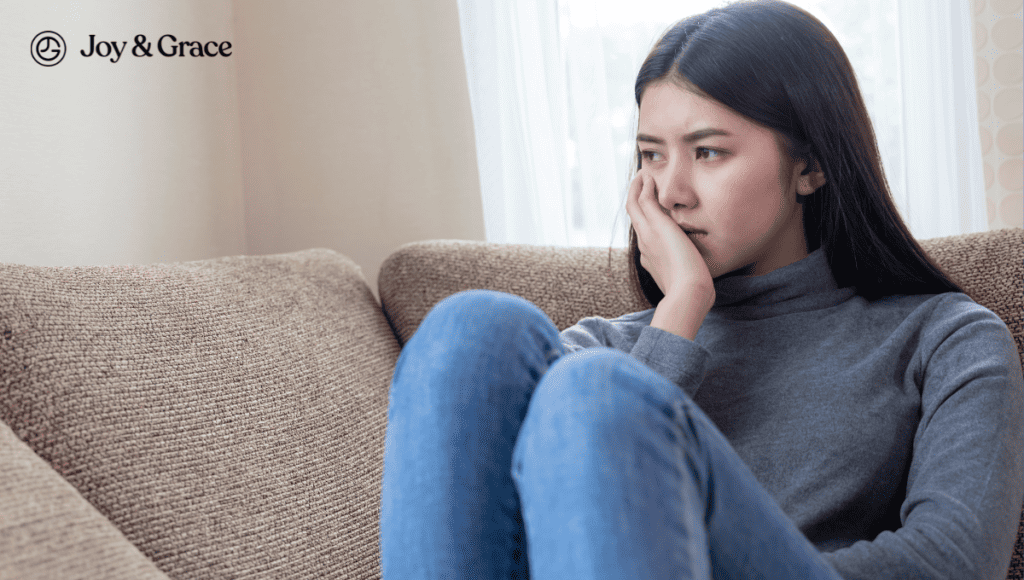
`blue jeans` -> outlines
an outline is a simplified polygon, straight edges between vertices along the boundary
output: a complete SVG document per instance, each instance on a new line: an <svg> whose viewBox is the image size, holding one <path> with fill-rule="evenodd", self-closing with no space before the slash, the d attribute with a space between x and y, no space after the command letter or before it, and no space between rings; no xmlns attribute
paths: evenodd
<svg viewBox="0 0 1024 580"><path fill-rule="evenodd" d="M682 390L623 352L601 348L566 354L555 325L534 305L512 295L473 290L455 295L437 304L402 351L391 386L385 456L380 536L384 579L545 579L592 578L836 579L840 578L767 493L714 425Z"/></svg>

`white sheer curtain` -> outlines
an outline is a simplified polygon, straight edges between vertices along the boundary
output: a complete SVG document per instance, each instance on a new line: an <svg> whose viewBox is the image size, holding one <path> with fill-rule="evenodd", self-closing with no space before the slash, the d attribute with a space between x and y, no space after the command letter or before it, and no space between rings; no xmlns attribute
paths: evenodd
<svg viewBox="0 0 1024 580"><path fill-rule="evenodd" d="M636 115L632 84L639 66L661 32L681 17L708 9L707 1L661 0L458 0L462 35L474 121L487 239L498 242L555 245L624 246L626 218L622 205L632 158ZM986 230L983 181L976 111L969 0L828 0L799 0L792 2L812 12L833 31L851 59L876 130L887 176L899 209L918 239Z"/></svg>
<svg viewBox="0 0 1024 580"><path fill-rule="evenodd" d="M971 9L967 0L899 0L899 5L903 139L905 169L903 182L892 187L894 196L913 234L919 238L953 235L987 230L984 181L976 98Z"/></svg>

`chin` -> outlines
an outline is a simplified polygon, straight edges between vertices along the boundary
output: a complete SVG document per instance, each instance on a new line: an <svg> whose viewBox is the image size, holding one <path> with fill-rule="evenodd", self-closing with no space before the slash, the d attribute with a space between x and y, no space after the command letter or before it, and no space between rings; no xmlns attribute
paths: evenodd
<svg viewBox="0 0 1024 580"><path fill-rule="evenodd" d="M748 276L753 275L755 264L751 263L744 266L732 270L716 276L713 275L713 279L716 280L736 276Z"/></svg>
<svg viewBox="0 0 1024 580"><path fill-rule="evenodd" d="M756 261L747 263L740 262L739 267L735 262L729 263L721 263L714 259L706 257L705 260L713 280L735 276L749 276L753 274L756 265Z"/></svg>

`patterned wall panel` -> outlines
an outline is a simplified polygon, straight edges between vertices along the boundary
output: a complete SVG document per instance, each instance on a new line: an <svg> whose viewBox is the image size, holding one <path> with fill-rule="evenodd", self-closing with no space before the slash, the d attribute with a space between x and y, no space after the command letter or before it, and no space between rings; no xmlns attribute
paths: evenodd
<svg viewBox="0 0 1024 580"><path fill-rule="evenodd" d="M1021 175L1024 171L1024 156L1022 152L1022 117L1024 113L1024 85L1022 81L1024 74L1022 7L1024 0L973 0L974 36L980 132L983 155L987 201L987 212L990 229L1024 226L1024 194Z"/></svg>

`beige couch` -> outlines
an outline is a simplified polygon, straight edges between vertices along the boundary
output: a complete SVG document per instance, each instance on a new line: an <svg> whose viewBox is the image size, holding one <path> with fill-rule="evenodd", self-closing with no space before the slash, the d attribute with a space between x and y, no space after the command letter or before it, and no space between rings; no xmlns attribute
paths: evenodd
<svg viewBox="0 0 1024 580"><path fill-rule="evenodd" d="M287 254L141 266L59 267L0 266L0 579L145 578L379 578L377 530L389 378L401 347L433 304L459 289L488 288L513 292L536 302L563 328L588 315L613 316L645 307L628 283L623 250L563 249L442 241L406 245L384 264L378 281L384 309L377 304L356 265L336 252L319 249ZM1009 229L926 241L923 245L975 298L1004 318L1021 349L1024 230ZM1020 539L1008 577L1022 578Z"/></svg>

